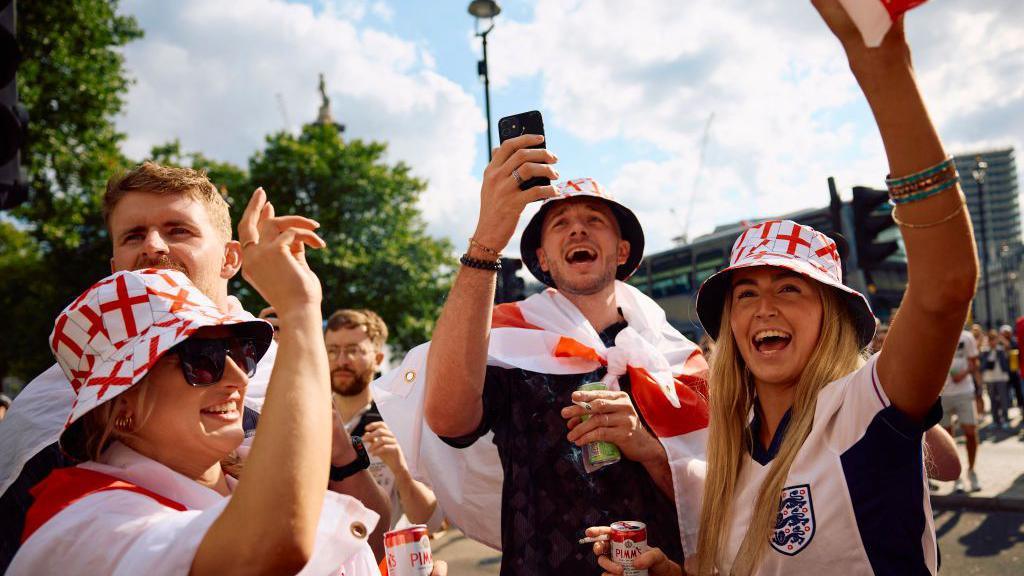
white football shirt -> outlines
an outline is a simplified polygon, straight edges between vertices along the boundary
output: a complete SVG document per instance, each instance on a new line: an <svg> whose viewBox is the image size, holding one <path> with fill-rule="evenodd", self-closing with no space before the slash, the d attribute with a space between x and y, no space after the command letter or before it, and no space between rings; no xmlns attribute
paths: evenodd
<svg viewBox="0 0 1024 576"><path fill-rule="evenodd" d="M942 417L939 402L923 423L914 423L890 404L876 376L876 355L858 370L825 386L819 393L812 429L795 459L780 495L780 513L760 565L759 575L935 575L937 558L934 529L922 453L922 434ZM790 420L787 412L767 451L755 440L739 476L733 508L730 538L718 561L728 575L751 520L751 510ZM754 439L760 423L756 413L751 425Z"/></svg>

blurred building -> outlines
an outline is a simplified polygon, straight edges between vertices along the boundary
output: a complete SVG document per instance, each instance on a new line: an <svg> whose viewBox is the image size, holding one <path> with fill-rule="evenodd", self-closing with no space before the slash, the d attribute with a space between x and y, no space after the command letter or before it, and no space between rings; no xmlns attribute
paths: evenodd
<svg viewBox="0 0 1024 576"><path fill-rule="evenodd" d="M1022 243L1018 176L1014 149L1010 147L959 154L954 157L971 214L979 256L982 254L982 219L984 217L986 269L981 276L973 314L975 320L987 326L1011 322L1024 311L1021 286L1021 266L1024 261L1024 243ZM980 186L973 173L977 170L979 161L987 163L983 182ZM986 317L986 289L990 298L991 318Z"/></svg>
<svg viewBox="0 0 1024 576"><path fill-rule="evenodd" d="M656 300L665 311L671 324L695 341L704 333L695 314L694 300L700 284L708 277L728 265L732 244L746 227L764 220L788 219L814 228L837 239L844 265L844 282L867 296L877 317L887 322L901 302L907 281L906 258L898 228L894 224L879 232L873 240L879 242L895 241L899 247L881 262L873 264L867 276L855 253L850 253L858 233L854 220L852 202L841 202L834 191L831 205L782 215L718 226L713 232L661 252L646 255L639 269L629 282ZM1013 320L1024 313L1024 245L1022 241L1018 179L1013 148L1004 148L954 156L968 202L979 247L982 209L984 209L988 249L987 274L982 275L971 320L994 327L1004 323L1013 324ZM987 163L983 189L984 207L980 203L978 186L972 175L979 158ZM987 318L984 298L986 285L990 299L991 318ZM881 216L892 209L886 201L876 208Z"/></svg>

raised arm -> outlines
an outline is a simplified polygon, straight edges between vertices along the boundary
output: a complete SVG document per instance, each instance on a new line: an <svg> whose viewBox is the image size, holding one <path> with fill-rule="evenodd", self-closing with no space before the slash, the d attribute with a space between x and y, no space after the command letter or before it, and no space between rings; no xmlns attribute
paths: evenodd
<svg viewBox="0 0 1024 576"><path fill-rule="evenodd" d="M310 230L317 224L303 217L276 217L261 188L255 192L238 227L244 251L243 275L277 311L280 329L279 349L267 391L257 433L242 477L227 507L206 533L193 560L191 574L281 574L298 572L312 555L316 530L326 490L331 452L331 403L328 363L321 333L321 284L305 262L304 247L323 248L324 242Z"/></svg>
<svg viewBox="0 0 1024 576"><path fill-rule="evenodd" d="M897 317L892 321L886 343L877 364L879 379L892 404L912 418L922 419L935 402L943 386L974 293L978 271L972 227L959 185L921 200L902 203L893 212L899 224L907 254L908 283ZM898 178L917 173L938 164L947 158L917 86L901 19L895 23L880 47L871 49L865 47L857 30L836 0L813 0L814 4L844 47L852 70L871 108L884 143L891 177Z"/></svg>
<svg viewBox="0 0 1024 576"><path fill-rule="evenodd" d="M425 417L429 426L438 436L457 437L472 433L479 425L483 414L482 397L495 286L496 272L461 266L435 329L428 359L425 406ZM485 170L481 193L481 208L473 243L467 252L470 258L485 261L497 261L496 253L505 249L527 204L557 194L552 186L537 186L524 191L519 190L517 180L511 175L514 169L524 181L534 177L557 178L557 173L551 165L556 162L555 156L546 150L525 148L541 143L544 137L534 135L523 135L506 141L495 152L492 160Z"/></svg>

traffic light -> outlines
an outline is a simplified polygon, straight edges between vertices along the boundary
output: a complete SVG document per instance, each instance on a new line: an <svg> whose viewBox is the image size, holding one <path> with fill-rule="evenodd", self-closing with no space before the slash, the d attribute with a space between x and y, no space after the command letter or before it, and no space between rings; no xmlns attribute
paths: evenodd
<svg viewBox="0 0 1024 576"><path fill-rule="evenodd" d="M890 256L898 250L899 246L896 241L877 241L879 234L895 224L888 204L889 196L887 191L858 186L853 188L852 206L856 252L858 267L864 271L868 285L872 284L869 271L876 268Z"/></svg>
<svg viewBox="0 0 1024 576"><path fill-rule="evenodd" d="M18 103L16 84L16 71L21 58L15 33L15 3L11 0L0 0L0 210L16 206L27 199L27 187L22 180L20 172L20 154L25 142L27 119L25 108Z"/></svg>
<svg viewBox="0 0 1024 576"><path fill-rule="evenodd" d="M520 259L508 258L501 258L501 268L496 291L495 298L495 303L502 303L513 302L521 300L525 297L525 284L524 280L516 275L517 271L522 268L522 262Z"/></svg>

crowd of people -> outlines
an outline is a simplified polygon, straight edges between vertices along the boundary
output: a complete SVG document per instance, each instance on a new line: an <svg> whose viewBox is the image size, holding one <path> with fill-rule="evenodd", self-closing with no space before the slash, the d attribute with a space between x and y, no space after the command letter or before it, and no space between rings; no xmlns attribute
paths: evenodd
<svg viewBox="0 0 1024 576"><path fill-rule="evenodd" d="M728 266L702 282L695 305L708 340L700 347L672 328L658 304L625 282L643 259L644 230L634 213L591 178L520 189L531 178L559 179L557 156L530 133L504 141L483 173L479 218L430 341L410 351L396 368L375 379L384 359L388 328L373 310L342 309L323 319L321 286L305 255L324 246L314 221L299 215L276 215L271 193L256 189L233 235L227 204L202 172L146 162L109 180L103 211L112 241L111 274L93 285L58 315L49 342L57 363L25 387L0 425L5 442L0 453L1 565L11 574L380 574L385 530L422 523L435 532L450 523L480 541L502 549L502 575L625 573L608 555L612 522L631 519L645 523L649 546L633 563L655 576L691 574L936 574L939 562L927 477L961 482L952 422L968 436L968 478L976 490L977 399L984 382L998 427L1008 425L1009 390L1021 392L1013 330L963 331L978 276L974 238L955 167L942 146L918 89L900 19L877 48L868 48L838 0L814 0L813 5L844 48L851 70L871 108L888 157L890 194L907 253L909 281L898 313L881 332L866 297L844 284L838 248L832 238L798 222L771 220L749 227L735 242ZM494 306L495 278L525 207L540 202L519 240L523 264L547 289L520 302ZM238 273L270 304L257 318L228 293L228 281ZM447 574L445 562L436 561L431 574Z"/></svg>

